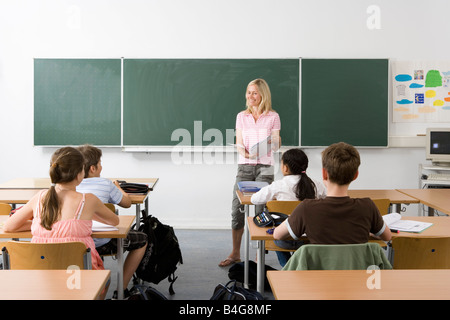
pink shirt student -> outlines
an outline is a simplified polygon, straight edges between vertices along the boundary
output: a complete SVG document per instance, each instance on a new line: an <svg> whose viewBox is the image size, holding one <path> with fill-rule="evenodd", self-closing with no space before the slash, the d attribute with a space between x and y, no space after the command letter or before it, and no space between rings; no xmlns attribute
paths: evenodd
<svg viewBox="0 0 450 320"><path fill-rule="evenodd" d="M256 122L252 114L242 111L237 115L236 122L236 129L242 130L243 145L248 151L254 145L270 136L273 130L281 130L281 122L278 113L271 111L261 115ZM238 164L259 164L274 165L271 148L268 148L269 152L265 155L261 156L258 158L246 158L240 154Z"/></svg>

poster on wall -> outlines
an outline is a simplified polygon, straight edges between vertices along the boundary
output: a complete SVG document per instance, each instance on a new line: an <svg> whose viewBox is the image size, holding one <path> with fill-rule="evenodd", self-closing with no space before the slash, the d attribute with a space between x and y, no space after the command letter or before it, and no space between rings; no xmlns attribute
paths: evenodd
<svg viewBox="0 0 450 320"><path fill-rule="evenodd" d="M450 122L450 61L445 62L403 61L394 61L392 65L393 82L393 122L414 122L418 123L437 122Z"/></svg>

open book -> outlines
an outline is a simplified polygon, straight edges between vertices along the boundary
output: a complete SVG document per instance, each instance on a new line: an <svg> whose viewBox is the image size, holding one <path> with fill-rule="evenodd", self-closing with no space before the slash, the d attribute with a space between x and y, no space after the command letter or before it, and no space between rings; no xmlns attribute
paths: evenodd
<svg viewBox="0 0 450 320"><path fill-rule="evenodd" d="M388 227L393 230L397 230L399 231L406 232L419 233L426 229L432 225L433 223L410 220L403 220L401 215L398 213L391 213L383 216L383 219Z"/></svg>
<svg viewBox="0 0 450 320"><path fill-rule="evenodd" d="M114 231L118 230L118 228L114 226L102 223L98 221L94 221L93 219L92 224L92 230L93 232L110 231Z"/></svg>

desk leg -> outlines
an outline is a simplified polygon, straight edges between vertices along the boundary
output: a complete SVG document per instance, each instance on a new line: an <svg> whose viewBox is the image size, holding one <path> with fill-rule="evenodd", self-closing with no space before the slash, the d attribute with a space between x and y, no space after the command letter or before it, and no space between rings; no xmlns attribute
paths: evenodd
<svg viewBox="0 0 450 320"><path fill-rule="evenodd" d="M257 291L263 294L264 292L265 262L265 242L264 240L260 240L258 241L257 262Z"/></svg>
<svg viewBox="0 0 450 320"><path fill-rule="evenodd" d="M135 205L136 207L136 222L135 229L138 230L140 223L140 213L141 207L139 203Z"/></svg>
<svg viewBox="0 0 450 320"><path fill-rule="evenodd" d="M393 204L394 213L395 212L401 214L401 204L396 203L398 204Z"/></svg>
<svg viewBox="0 0 450 320"><path fill-rule="evenodd" d="M428 206L428 216L434 216L435 214L435 209L431 207Z"/></svg>
<svg viewBox="0 0 450 320"><path fill-rule="evenodd" d="M249 215L249 205L244 205L245 217L244 238L244 288L248 289L249 277L249 235L248 220L247 222Z"/></svg>
<svg viewBox="0 0 450 320"><path fill-rule="evenodd" d="M118 238L117 241L117 253L118 273L118 278L117 280L118 286L117 290L118 294L118 300L122 300L124 299L124 295L123 270L123 263L124 265L123 258L123 238Z"/></svg>

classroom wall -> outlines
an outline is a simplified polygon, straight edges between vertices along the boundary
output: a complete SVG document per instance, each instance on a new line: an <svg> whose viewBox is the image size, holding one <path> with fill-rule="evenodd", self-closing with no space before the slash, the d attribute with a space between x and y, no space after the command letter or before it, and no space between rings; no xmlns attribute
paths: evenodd
<svg viewBox="0 0 450 320"><path fill-rule="evenodd" d="M21 0L12 1L0 0L0 117L2 121L0 128L2 155L0 162L0 183L18 177L48 177L49 157L56 148L33 147L33 58L291 58L295 57L318 58L388 58L394 60L448 60L450 26L447 21L450 4L443 0L399 0L395 1L335 0L310 1L298 0L231 0L227 1L209 0L105 0L101 1ZM165 222L180 228L229 228L232 191L237 164L228 154L192 155L191 160L180 164L170 152L124 152L119 148L103 148L103 177L159 177L160 181L150 197L151 212ZM416 188L418 184L418 165L426 160L423 147L396 147L376 149L360 149L362 163L358 180L353 183L352 188ZM390 136L413 136L424 131L425 125L390 123ZM306 149L310 162L309 175L320 179L320 149ZM407 214L417 214L417 207L411 206L407 208ZM124 212L134 214L133 209Z"/></svg>

